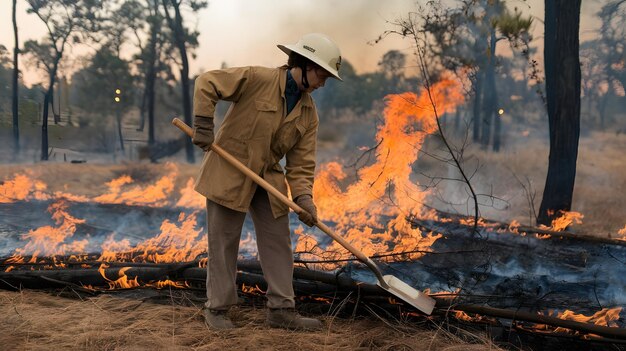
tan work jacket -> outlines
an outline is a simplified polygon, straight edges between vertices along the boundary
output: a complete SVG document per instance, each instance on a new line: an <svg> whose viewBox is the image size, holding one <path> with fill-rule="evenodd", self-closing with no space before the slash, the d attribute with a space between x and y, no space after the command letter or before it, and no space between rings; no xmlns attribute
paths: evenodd
<svg viewBox="0 0 626 351"><path fill-rule="evenodd" d="M305 194L312 194L314 175L317 132L319 121L315 106L310 94L303 92L299 101L290 113L286 115L285 87L286 83L286 68L247 67L242 67L205 72L196 79L194 95L194 115L209 117L213 117L218 100L233 101L216 136L216 143L287 196L287 185L285 181L285 174L293 198ZM249 178L213 152L209 151L205 154L200 174L195 183L195 190L210 200L229 208L243 212L247 211L257 185ZM270 201L274 218L289 213L289 208L270 194ZM279 162L286 155L286 164L284 172Z"/></svg>

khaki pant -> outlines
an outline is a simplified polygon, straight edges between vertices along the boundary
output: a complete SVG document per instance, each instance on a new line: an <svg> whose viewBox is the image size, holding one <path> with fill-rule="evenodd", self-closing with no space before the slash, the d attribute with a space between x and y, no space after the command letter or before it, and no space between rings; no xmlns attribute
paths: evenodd
<svg viewBox="0 0 626 351"><path fill-rule="evenodd" d="M265 279L269 285L266 294L268 308L291 308L295 307L293 285L293 255L290 235L288 215L277 218L273 217L267 192L258 186L249 209L255 228L259 258ZM208 255L206 284L207 290L207 298L206 307L213 310L224 310L237 303L236 276L237 270L236 266L241 233L246 213L236 211L207 200Z"/></svg>

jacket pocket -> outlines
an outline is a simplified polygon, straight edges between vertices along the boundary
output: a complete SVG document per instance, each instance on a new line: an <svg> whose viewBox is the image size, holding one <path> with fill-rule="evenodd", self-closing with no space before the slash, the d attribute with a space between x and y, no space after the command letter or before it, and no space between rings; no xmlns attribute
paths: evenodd
<svg viewBox="0 0 626 351"><path fill-rule="evenodd" d="M306 131L305 127L296 121L292 121L283 125L278 131L276 136L274 145L272 145L272 149L275 157L279 160L302 138Z"/></svg>
<svg viewBox="0 0 626 351"><path fill-rule="evenodd" d="M240 140L231 138L227 138L222 142L220 146L221 146L229 153L241 161L245 163L249 159L248 148L248 142Z"/></svg>
<svg viewBox="0 0 626 351"><path fill-rule="evenodd" d="M251 133L248 139L266 139L268 144L272 134L273 126L279 117L278 112L278 107L276 103L263 100L255 100L256 115L251 126L250 124ZM266 149L267 145L265 145Z"/></svg>
<svg viewBox="0 0 626 351"><path fill-rule="evenodd" d="M268 101L260 100L255 100L255 106L257 110L257 111L268 112L273 112L277 111L277 105Z"/></svg>

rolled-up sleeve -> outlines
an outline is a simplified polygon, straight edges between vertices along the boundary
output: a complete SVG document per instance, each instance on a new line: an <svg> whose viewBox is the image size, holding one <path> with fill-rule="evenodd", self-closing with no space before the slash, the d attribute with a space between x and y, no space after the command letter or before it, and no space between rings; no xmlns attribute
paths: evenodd
<svg viewBox="0 0 626 351"><path fill-rule="evenodd" d="M240 99L250 81L253 72L251 67L240 67L209 71L198 76L195 81L193 106L194 116L213 117L215 113L215 106L219 100L235 102Z"/></svg>

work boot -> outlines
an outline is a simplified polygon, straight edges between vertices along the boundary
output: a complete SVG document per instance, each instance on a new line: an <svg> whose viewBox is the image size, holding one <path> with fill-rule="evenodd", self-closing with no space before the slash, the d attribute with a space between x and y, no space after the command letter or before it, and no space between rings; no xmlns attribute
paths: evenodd
<svg viewBox="0 0 626 351"><path fill-rule="evenodd" d="M317 319L301 317L294 308L285 308L283 309L269 309L267 317L267 321L270 327L281 328L293 330L314 331L322 329L323 325L321 321Z"/></svg>
<svg viewBox="0 0 626 351"><path fill-rule="evenodd" d="M205 323L209 329L218 330L222 330L231 329L235 328L235 327L227 315L228 310L211 310L204 307L203 312Z"/></svg>

